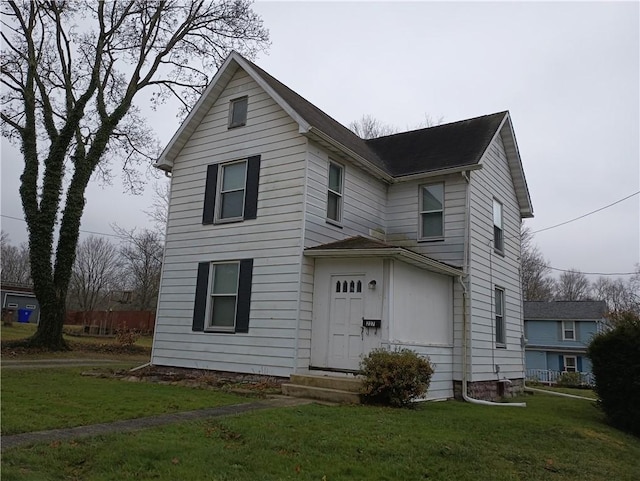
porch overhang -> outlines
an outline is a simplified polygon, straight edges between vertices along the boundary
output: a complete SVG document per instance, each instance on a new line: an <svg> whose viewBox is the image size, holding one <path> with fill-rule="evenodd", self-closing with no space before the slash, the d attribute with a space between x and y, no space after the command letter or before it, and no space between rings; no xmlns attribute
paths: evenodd
<svg viewBox="0 0 640 481"><path fill-rule="evenodd" d="M452 276L459 276L463 275L462 269L457 268L422 255L401 247L390 246L386 247L360 248L323 248L321 246L305 249L304 254L306 257L318 258L389 258L398 260L422 269L441 274Z"/></svg>
<svg viewBox="0 0 640 481"><path fill-rule="evenodd" d="M558 346L530 345L525 345L525 351L544 351L548 352L569 353L582 354L586 353L586 346Z"/></svg>

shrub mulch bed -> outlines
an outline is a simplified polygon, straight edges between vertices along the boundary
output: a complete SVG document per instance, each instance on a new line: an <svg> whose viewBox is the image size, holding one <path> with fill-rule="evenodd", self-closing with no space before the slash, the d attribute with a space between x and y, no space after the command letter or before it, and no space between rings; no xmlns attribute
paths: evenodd
<svg viewBox="0 0 640 481"><path fill-rule="evenodd" d="M135 370L111 370L104 368L96 369L84 372L83 375L101 377L111 377L118 378L131 382L153 382L162 384L179 385L198 388L211 389L217 389L246 396L263 397L281 393L281 385L288 379L279 377L251 374L246 374L185 368L149 365Z"/></svg>

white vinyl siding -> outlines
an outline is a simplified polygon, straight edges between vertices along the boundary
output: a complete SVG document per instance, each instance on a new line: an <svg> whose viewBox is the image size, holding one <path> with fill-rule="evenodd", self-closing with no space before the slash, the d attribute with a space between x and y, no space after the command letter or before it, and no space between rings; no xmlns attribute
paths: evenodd
<svg viewBox="0 0 640 481"><path fill-rule="evenodd" d="M421 194L420 187L424 185L424 181L417 181L403 182L391 185L388 190L387 227L386 241L392 244L406 247L437 260L458 266L462 266L464 254L464 230L466 181L460 174L436 177L431 183L442 183L444 187L444 203L443 240L439 242L418 242L421 231L419 216L421 205Z"/></svg>
<svg viewBox="0 0 640 481"><path fill-rule="evenodd" d="M472 359L471 381L496 380L495 365L500 366L500 378L520 378L523 374L521 338L523 332L521 287L519 275L520 241L520 231L521 219L512 179L501 136L498 134L481 160L482 169L471 172L470 273L470 291L471 327L470 332ZM505 344L503 349L495 349L495 342L493 301L495 285L504 289ZM495 198L502 202L503 242L504 248L503 255L497 253L494 248L493 203Z"/></svg>
<svg viewBox="0 0 640 481"><path fill-rule="evenodd" d="M305 232L305 248L358 235L370 236L373 231L384 233L385 225L386 197L386 185L354 165L350 164L344 164L343 202L341 228L326 222L327 206L327 193L329 166L329 156L326 151L310 141L308 155L308 163Z"/></svg>
<svg viewBox="0 0 640 481"><path fill-rule="evenodd" d="M307 140L298 133L298 126L244 71L238 70L177 157L174 164L163 270L152 359L153 364L255 373L258 365L262 374L289 376L294 363L298 307L298 294L301 277L300 257L302 246L303 197ZM232 335L222 333L192 332L192 325L198 262L230 262L238 259L254 259L251 298L249 332ZM248 158L253 155L261 155L257 219L244 222L202 225L202 217L207 166L214 163L222 164ZM228 129L229 102L246 94L249 100L246 126L240 129Z"/></svg>

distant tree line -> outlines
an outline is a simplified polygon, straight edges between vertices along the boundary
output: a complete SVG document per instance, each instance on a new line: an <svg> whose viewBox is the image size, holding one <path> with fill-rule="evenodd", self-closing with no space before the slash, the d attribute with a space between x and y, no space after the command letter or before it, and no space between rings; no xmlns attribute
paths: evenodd
<svg viewBox="0 0 640 481"><path fill-rule="evenodd" d="M529 228L523 228L521 239L521 263L523 298L527 301L544 301L559 300L570 301L593 300L604 300L610 313L629 312L640 313L640 263L635 266L635 274L626 279L620 278L613 279L607 276L601 276L592 282L585 274L576 269L569 269L560 273L557 279L553 277L551 267L539 249L533 242L533 236Z"/></svg>
<svg viewBox="0 0 640 481"><path fill-rule="evenodd" d="M86 237L78 245L67 297L67 309L88 311L97 310L152 310L156 308L162 262L163 241L161 233L153 230L129 231L115 227L121 241L115 242L105 237L93 236ZM31 284L28 246L24 243L19 246L12 245L8 235L2 231L1 253L2 265L1 275L3 283L26 286Z"/></svg>

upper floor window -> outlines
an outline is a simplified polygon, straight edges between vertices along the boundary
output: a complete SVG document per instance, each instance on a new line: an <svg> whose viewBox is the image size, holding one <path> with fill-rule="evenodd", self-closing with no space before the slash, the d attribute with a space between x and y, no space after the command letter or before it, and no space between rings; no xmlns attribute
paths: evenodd
<svg viewBox="0 0 640 481"><path fill-rule="evenodd" d="M496 251L503 252L504 250L503 217L503 208L502 204L498 201L494 199L493 202L493 213L494 235L494 247Z"/></svg>
<svg viewBox="0 0 640 481"><path fill-rule="evenodd" d="M562 326L563 336L563 340L576 340L575 331L575 322L573 321L563 321Z"/></svg>
<svg viewBox="0 0 640 481"><path fill-rule="evenodd" d="M219 199L216 203L219 207L217 218L219 220L234 220L243 218L244 207L247 165L247 161L241 161L228 164L223 164L221 167L220 186L218 190Z"/></svg>
<svg viewBox="0 0 640 481"><path fill-rule="evenodd" d="M233 128L242 126L246 125L247 115L248 98L247 96L231 100L229 110L229 115L228 128Z"/></svg>
<svg viewBox="0 0 640 481"><path fill-rule="evenodd" d="M437 183L435 184L425 185L420 188L421 193L420 216L420 239L442 238L444 234L444 183Z"/></svg>
<svg viewBox="0 0 640 481"><path fill-rule="evenodd" d="M504 313L504 289L495 286L494 293L495 323L495 342L498 347L504 347L506 343L506 329Z"/></svg>
<svg viewBox="0 0 640 481"><path fill-rule="evenodd" d="M344 167L331 161L329 167L327 205L327 219L338 223L342 223L343 199Z"/></svg>
<svg viewBox="0 0 640 481"><path fill-rule="evenodd" d="M207 168L203 214L202 224L224 223L257 218L257 209L261 155L256 155L243 160L219 164L210 164Z"/></svg>

